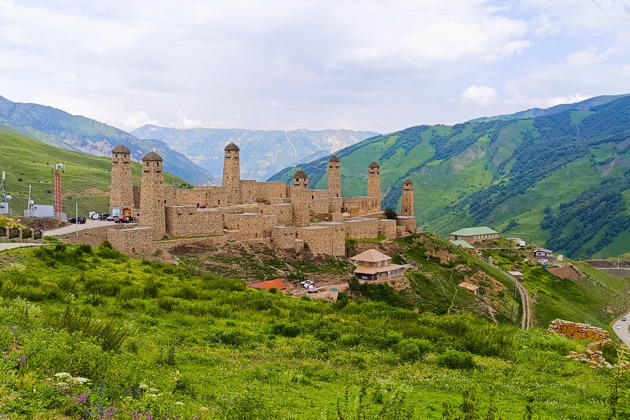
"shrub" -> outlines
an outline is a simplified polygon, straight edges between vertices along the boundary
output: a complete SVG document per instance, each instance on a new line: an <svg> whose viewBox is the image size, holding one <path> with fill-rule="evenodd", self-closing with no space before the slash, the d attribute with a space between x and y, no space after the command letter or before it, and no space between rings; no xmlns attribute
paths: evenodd
<svg viewBox="0 0 630 420"><path fill-rule="evenodd" d="M423 355L432 350L432 345L428 340L414 339L404 339L396 344L393 349L396 354L402 362L413 362L421 359Z"/></svg>
<svg viewBox="0 0 630 420"><path fill-rule="evenodd" d="M290 322L278 322L271 325L271 331L273 334L280 335L287 337L294 337L298 336L301 332L301 327L298 323Z"/></svg>
<svg viewBox="0 0 630 420"><path fill-rule="evenodd" d="M388 207L384 210L383 215L388 219L397 219L398 215L391 207Z"/></svg>
<svg viewBox="0 0 630 420"><path fill-rule="evenodd" d="M447 367L453 369L471 369L475 367L475 364L473 360L472 354L468 352L460 352L449 348L446 352L438 357L438 365L442 367Z"/></svg>

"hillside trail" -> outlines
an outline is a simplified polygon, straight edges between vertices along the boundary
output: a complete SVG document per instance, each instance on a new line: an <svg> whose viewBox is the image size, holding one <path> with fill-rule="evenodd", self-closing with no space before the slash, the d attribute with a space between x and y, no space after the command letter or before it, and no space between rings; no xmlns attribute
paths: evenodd
<svg viewBox="0 0 630 420"><path fill-rule="evenodd" d="M523 311L521 322L522 328L527 330L531 329L533 325L532 318L531 303L528 291L515 277L506 272L503 272L512 279L519 293L521 300Z"/></svg>

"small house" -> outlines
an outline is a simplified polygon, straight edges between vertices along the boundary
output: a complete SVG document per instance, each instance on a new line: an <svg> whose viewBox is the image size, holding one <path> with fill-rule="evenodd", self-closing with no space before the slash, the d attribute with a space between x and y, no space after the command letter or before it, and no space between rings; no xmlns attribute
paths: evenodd
<svg viewBox="0 0 630 420"><path fill-rule="evenodd" d="M539 258L554 259L552 250L544 249L540 248L534 250L534 257Z"/></svg>
<svg viewBox="0 0 630 420"><path fill-rule="evenodd" d="M479 293L479 286L466 282L463 282L459 284L459 287L461 287L476 295L480 294Z"/></svg>
<svg viewBox="0 0 630 420"><path fill-rule="evenodd" d="M405 266L396 264L391 264L391 257L388 256L374 249L370 249L351 258L350 261L357 267L354 272L355 276L359 279L368 280L375 280L383 278L389 278L403 275Z"/></svg>
<svg viewBox="0 0 630 420"><path fill-rule="evenodd" d="M449 240L454 241L463 240L469 243L482 242L487 240L491 240L499 238L500 234L496 231L487 227L483 226L484 227L463 228L449 234Z"/></svg>

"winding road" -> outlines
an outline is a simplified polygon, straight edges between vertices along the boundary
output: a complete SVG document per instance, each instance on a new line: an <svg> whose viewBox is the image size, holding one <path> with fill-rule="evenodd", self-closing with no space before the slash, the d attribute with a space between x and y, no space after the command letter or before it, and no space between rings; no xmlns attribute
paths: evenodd
<svg viewBox="0 0 630 420"><path fill-rule="evenodd" d="M520 295L522 304L523 311L521 320L522 328L527 330L531 329L533 325L532 318L531 303L529 295L527 290L515 277L508 273L504 272L506 275L512 279Z"/></svg>
<svg viewBox="0 0 630 420"><path fill-rule="evenodd" d="M618 337L625 343L628 348L630 348L630 333L628 330L629 323L627 320L630 319L630 312L614 322L612 328ZM617 329L615 325L621 325L621 328ZM622 321L623 317L627 319L626 321Z"/></svg>

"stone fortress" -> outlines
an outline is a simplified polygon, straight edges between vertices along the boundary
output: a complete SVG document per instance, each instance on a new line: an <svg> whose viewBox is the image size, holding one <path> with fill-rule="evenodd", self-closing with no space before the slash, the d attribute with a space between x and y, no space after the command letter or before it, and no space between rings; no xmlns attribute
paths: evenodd
<svg viewBox="0 0 630 420"><path fill-rule="evenodd" d="M266 242L276 248L291 250L309 249L314 255L345 256L345 238L376 238L380 236L393 238L417 231L413 208L413 183L407 179L403 185L401 214L396 220L384 219L381 208L380 166L375 162L370 163L367 173L367 197L341 197L341 173L340 160L334 155L329 160L327 190L309 188L308 175L299 169L294 175L292 185L281 182L261 182L240 179L239 147L230 143L225 149L222 186L197 186L192 189L175 190L173 186L163 185L163 160L154 150L143 157L141 186L132 185L130 150L121 144L112 150L110 214L133 217L139 222L135 227L108 230L107 238L114 248L128 254L147 254L185 244L196 243L216 246L231 241L255 241Z"/></svg>

